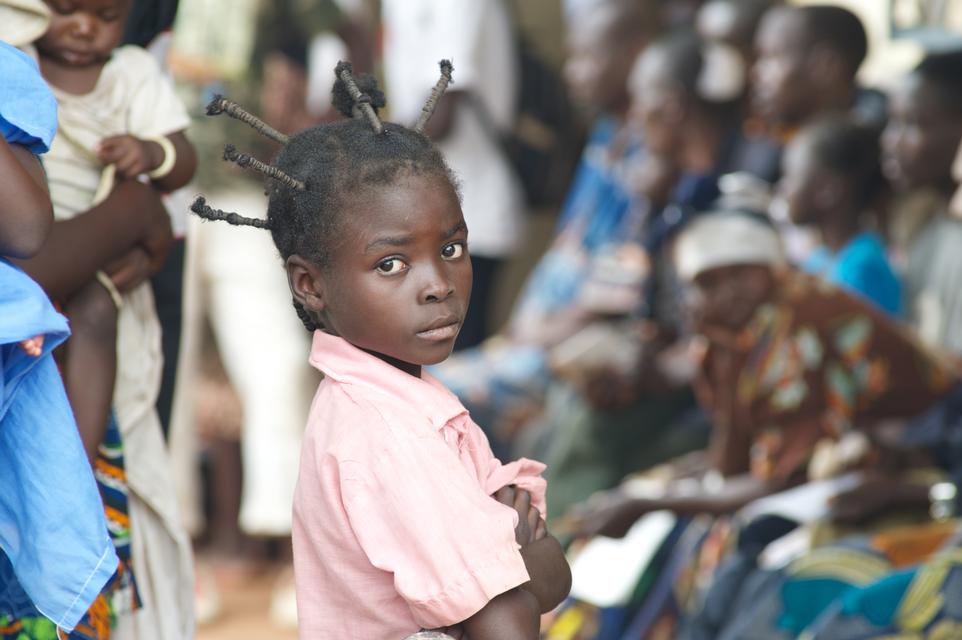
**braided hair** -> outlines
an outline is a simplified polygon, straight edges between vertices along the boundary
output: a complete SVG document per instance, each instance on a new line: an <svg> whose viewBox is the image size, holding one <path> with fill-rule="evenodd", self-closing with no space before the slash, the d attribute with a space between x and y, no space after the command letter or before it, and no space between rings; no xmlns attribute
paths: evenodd
<svg viewBox="0 0 962 640"><path fill-rule="evenodd" d="M329 265L332 239L336 237L340 222L340 212L358 190L371 185L388 185L404 174L431 174L443 177L457 189L457 181L441 154L421 130L451 78L451 62L441 61L441 78L434 89L416 126L412 128L380 120L377 111L385 106L385 99L373 76L366 74L354 77L349 63L341 62L336 67L332 98L335 108L348 119L313 127L288 138L226 99L217 96L208 111L215 115L223 113L243 121L265 135L284 144L273 164L267 165L227 144L224 158L269 177L267 220L249 218L209 207L202 196L196 199L190 209L205 219L225 221L230 224L268 229L282 258L299 255L321 266ZM321 328L307 310L295 300L293 307L309 332Z"/></svg>

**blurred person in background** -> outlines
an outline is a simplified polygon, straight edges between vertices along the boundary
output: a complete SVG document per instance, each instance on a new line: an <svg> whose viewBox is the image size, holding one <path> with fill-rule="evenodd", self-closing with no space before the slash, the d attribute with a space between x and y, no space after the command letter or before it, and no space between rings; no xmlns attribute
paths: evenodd
<svg viewBox="0 0 962 640"><path fill-rule="evenodd" d="M896 318L901 317L903 306L901 283L888 259L886 241L878 232L878 211L886 186L881 170L878 131L857 123L848 116L835 115L820 119L803 128L787 147L784 159L784 174L778 187L788 207L787 214L792 223L817 230L821 242L802 265L804 269L863 296Z"/></svg>
<svg viewBox="0 0 962 640"><path fill-rule="evenodd" d="M657 30L658 13L654 1L601 0L569 23L568 41L569 55L564 72L573 98L594 118L591 133L565 202L552 244L531 273L514 307L507 326L476 348L456 353L432 372L456 393L488 435L496 454L505 455L517 429L540 411L551 374L548 365L548 350L586 326L594 315L580 307L578 299L594 258L622 240L633 198L629 174L643 151L626 118L629 101L626 82L633 60ZM468 182L472 175L460 176Z"/></svg>
<svg viewBox="0 0 962 640"><path fill-rule="evenodd" d="M491 312L492 296L498 273L505 260L517 251L525 237L525 206L521 187L500 141L502 133L511 130L517 107L519 69L514 27L504 0L451 0L441 3L430 0L385 0L380 3L384 43L383 59L386 92L394 121L409 124L415 122L437 78L435 71L439 59L451 59L458 78L441 99L425 133L437 144L460 181L465 219L471 231L471 254L474 276L471 304L456 345L460 349L474 346L490 335L487 319Z"/></svg>
<svg viewBox="0 0 962 640"><path fill-rule="evenodd" d="M902 199L892 217L895 245L902 262L906 287L906 307L910 319L926 342L944 348L957 355L962 354L962 253L958 249L962 244L962 220L948 213L948 204L955 188L952 173L953 158L962 137L962 86L958 81L962 68L962 50L929 55L897 85L891 95L889 123L882 136L883 170Z"/></svg>

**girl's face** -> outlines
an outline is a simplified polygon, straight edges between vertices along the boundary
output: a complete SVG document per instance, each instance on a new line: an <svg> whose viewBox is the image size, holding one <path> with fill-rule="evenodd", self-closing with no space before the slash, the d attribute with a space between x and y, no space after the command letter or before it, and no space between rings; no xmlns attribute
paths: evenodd
<svg viewBox="0 0 962 640"><path fill-rule="evenodd" d="M783 176L778 184L778 193L786 204L788 217L795 225L810 225L817 224L823 219L831 205L827 200L830 179L818 166L811 144L802 134L790 143L785 153L783 161Z"/></svg>
<svg viewBox="0 0 962 640"><path fill-rule="evenodd" d="M292 289L308 310L319 317L326 330L397 365L426 365L441 362L450 354L467 310L472 284L472 268L467 249L467 230L456 192L448 180L441 176L407 173L389 185L366 188L342 209L337 239L331 242L329 266L305 265L303 271L291 266L299 260L298 255L288 260L288 268Z"/></svg>
<svg viewBox="0 0 962 640"><path fill-rule="evenodd" d="M53 15L47 32L37 43L38 50L44 56L67 66L84 67L102 63L110 57L111 53L121 42L125 24L130 8L130 0L45 0Z"/></svg>
<svg viewBox="0 0 962 640"><path fill-rule="evenodd" d="M951 168L953 159L962 131L962 120L949 114L951 110L940 103L938 92L915 75L910 75L891 93L889 105L889 120L881 139L883 172L900 190L905 191L932 186L947 186L951 184Z"/></svg>

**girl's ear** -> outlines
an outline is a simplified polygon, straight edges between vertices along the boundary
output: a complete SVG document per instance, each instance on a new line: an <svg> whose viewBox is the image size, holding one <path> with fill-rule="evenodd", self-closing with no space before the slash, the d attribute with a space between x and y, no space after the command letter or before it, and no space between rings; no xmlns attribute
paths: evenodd
<svg viewBox="0 0 962 640"><path fill-rule="evenodd" d="M323 270L312 261L295 254L288 257L285 264L290 288L293 298L297 302L313 315L317 315L324 311L325 304Z"/></svg>

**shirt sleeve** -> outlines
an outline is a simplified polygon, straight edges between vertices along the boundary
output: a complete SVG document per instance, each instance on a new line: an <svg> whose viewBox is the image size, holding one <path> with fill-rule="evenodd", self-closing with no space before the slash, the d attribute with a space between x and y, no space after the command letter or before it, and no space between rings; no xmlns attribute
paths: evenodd
<svg viewBox="0 0 962 640"><path fill-rule="evenodd" d="M380 448L366 461L341 461L340 466L342 498L348 519L363 551L374 566L393 574L396 591L407 603L416 622L428 629L460 623L484 607L492 598L530 580L514 536L515 511L491 498L439 436L388 430Z"/></svg>
<svg viewBox="0 0 962 640"><path fill-rule="evenodd" d="M23 145L35 154L45 153L49 148L57 128L57 104L52 92L42 77L36 63L25 53L0 41L0 77L4 78L0 85L0 133L9 144Z"/></svg>
<svg viewBox="0 0 962 640"><path fill-rule="evenodd" d="M183 103L176 94L172 80L165 74L152 56L143 49L133 46L127 46L118 50L115 54L129 80L132 93L129 105L129 132L139 138L169 135L186 129L190 124L190 118Z"/></svg>

